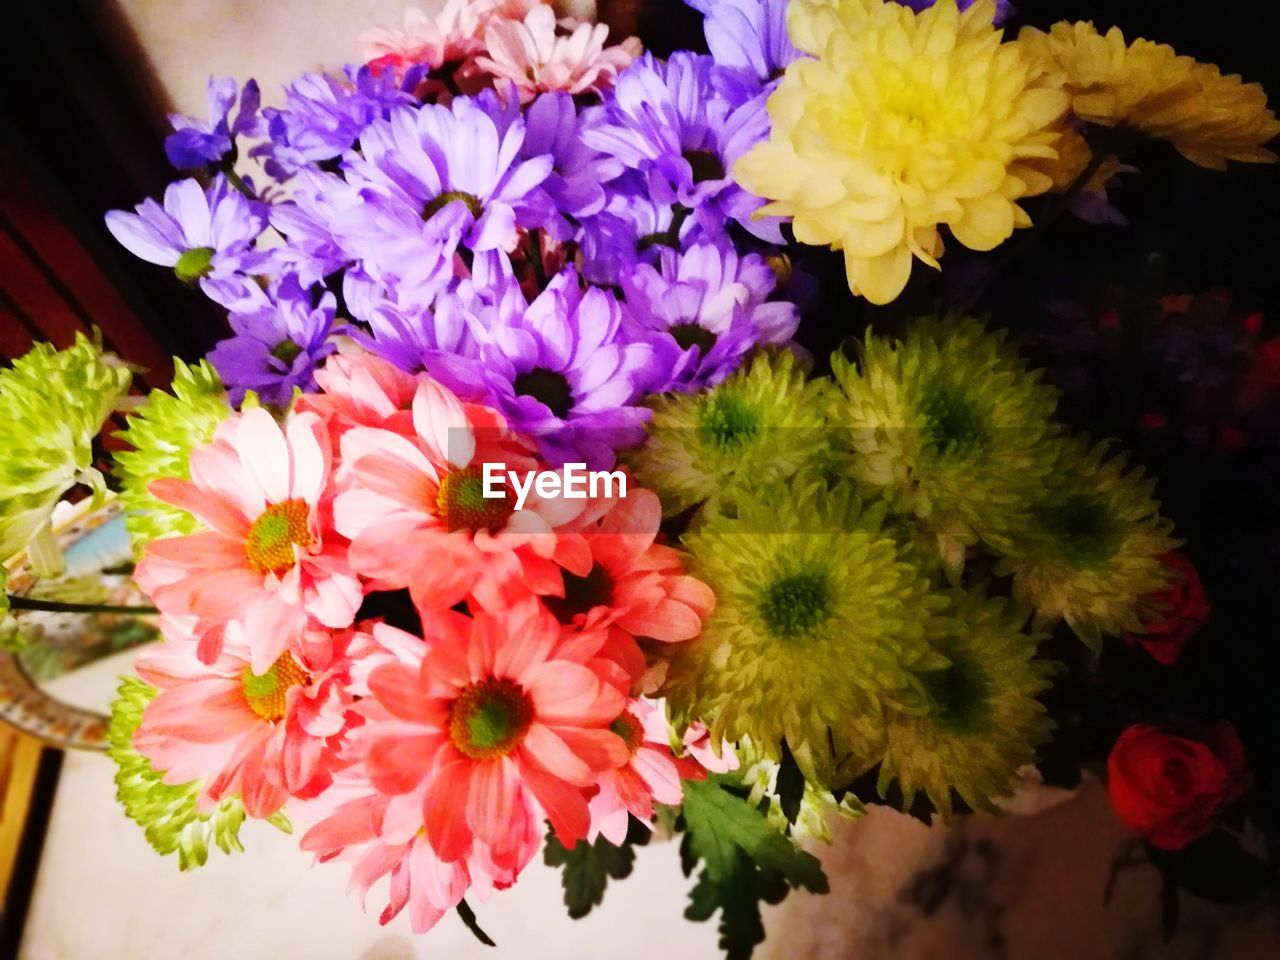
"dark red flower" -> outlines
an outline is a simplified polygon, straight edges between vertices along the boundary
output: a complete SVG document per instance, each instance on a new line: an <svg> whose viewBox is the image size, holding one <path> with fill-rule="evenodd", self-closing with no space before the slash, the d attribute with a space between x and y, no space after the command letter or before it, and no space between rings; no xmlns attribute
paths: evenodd
<svg viewBox="0 0 1280 960"><path fill-rule="evenodd" d="M1113 807L1124 824L1157 848L1176 850L1209 832L1220 811L1243 793L1250 780L1243 749L1231 723L1221 721L1191 735L1179 735L1153 725L1139 724L1127 728L1115 744L1108 760L1109 792Z"/></svg>
<svg viewBox="0 0 1280 960"><path fill-rule="evenodd" d="M1128 643L1142 646L1152 658L1164 665L1171 665L1177 661L1185 644L1207 621L1210 610L1208 599L1195 568L1183 554L1174 552L1162 556L1162 561L1174 574L1175 580L1169 587L1150 596L1147 604L1150 614L1144 618L1144 629L1142 633L1131 632L1124 635Z"/></svg>

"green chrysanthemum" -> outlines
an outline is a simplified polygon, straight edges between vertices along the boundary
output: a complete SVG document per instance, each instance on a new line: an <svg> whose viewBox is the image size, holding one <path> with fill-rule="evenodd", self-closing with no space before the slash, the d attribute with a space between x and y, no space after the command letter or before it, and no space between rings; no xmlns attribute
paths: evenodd
<svg viewBox="0 0 1280 960"><path fill-rule="evenodd" d="M991 799L1008 795L1014 786L1018 768L1035 760L1035 748L1048 739L1052 724L1036 697L1048 687L1052 665L1034 659L1039 638L1023 632L1022 621L1005 601L957 591L952 596L948 631L935 647L949 662L945 668L920 674L926 691L926 709L922 712L889 711L887 747L878 780L882 796L896 778L908 808L919 790L924 790L945 822L952 817L952 791L973 809L992 810Z"/></svg>
<svg viewBox="0 0 1280 960"><path fill-rule="evenodd" d="M899 553L894 539L882 529L884 508L864 509L847 482L832 489L804 473L786 485L781 483L740 495L735 517L714 513L686 539L692 573L713 588L718 602L697 639L674 647L663 692L682 721L697 717L708 724L713 742L751 737L763 755L777 760L784 737L806 778L820 785L841 785L883 752L883 706L920 704L924 690L915 674L944 662L930 648L937 612L947 604Z"/></svg>
<svg viewBox="0 0 1280 960"><path fill-rule="evenodd" d="M196 806L200 785L198 781L176 786L164 783L149 761L133 747L132 738L140 722L146 705L156 694L156 690L138 678L124 676L113 704L107 736L108 754L117 765L116 782L120 801L129 817L143 827L147 840L156 851L166 855L177 851L181 871L205 865L211 840L225 853L244 852L237 833L246 816L239 798L222 800L209 813L198 812ZM281 812L266 820L286 833L291 832L291 825Z"/></svg>
<svg viewBox="0 0 1280 960"><path fill-rule="evenodd" d="M175 373L171 394L158 390L152 392L144 404L129 417L126 430L118 435L133 448L115 454L116 472L121 480L120 499L126 511L125 520L136 555L152 539L195 533L201 525L190 513L154 498L148 491L148 484L159 478L189 478L189 457L192 450L211 441L216 428L231 412L224 387L214 368L205 360L190 366L175 358Z"/></svg>
<svg viewBox="0 0 1280 960"><path fill-rule="evenodd" d="M711 391L662 395L650 401L654 412L647 442L629 460L638 482L659 493L666 513L674 514L705 501L718 502L743 483L762 483L790 477L803 466L817 462L829 444L825 413L829 384L825 381L806 381L806 373L791 352L762 352Z"/></svg>
<svg viewBox="0 0 1280 960"><path fill-rule="evenodd" d="M54 507L65 492L76 483L88 484L99 496L106 491L103 478L93 464L92 442L115 407L130 387L131 371L115 356L103 353L100 343L78 334L74 346L60 352L48 343L38 344L6 370L0 370L0 424L4 424L4 438L0 448L0 562L29 547L32 564L40 574L55 575L61 566L49 523Z"/></svg>
<svg viewBox="0 0 1280 960"><path fill-rule="evenodd" d="M1002 334L989 333L978 320L956 317L917 320L900 342L867 335L856 365L837 353L832 368L844 395L836 404L833 420L843 427L854 454L852 474L860 484L885 496L895 512L914 515L937 543L937 549L954 578L959 572L964 549L981 539L999 547L1021 526L1057 455L1059 430L1052 422L1057 393L1028 368Z"/></svg>
<svg viewBox="0 0 1280 960"><path fill-rule="evenodd" d="M738 774L744 785L750 789L748 803L758 809L763 808L770 827L780 833L786 833L795 840L820 839L828 843L832 841L831 821L832 815L851 820L865 814L865 808L852 793L844 793L839 800L831 790L806 780L796 821L789 824L777 792L777 778L782 765L778 761L770 758L757 749L749 737L745 737L734 747L740 765Z"/></svg>
<svg viewBox="0 0 1280 960"><path fill-rule="evenodd" d="M1142 631L1141 609L1145 597L1169 586L1171 572L1160 558L1180 544L1172 536L1172 523L1159 515L1159 505L1153 498L1154 480L1144 479L1141 467L1127 470L1124 455L1109 456L1107 442L1089 449L1087 442L1078 438L1067 445L1055 470L1055 482L1032 508L1032 525L1018 537L995 571L1001 575L1013 575L1014 596L1034 608L1039 625L1050 625L1064 618L1079 637L1096 650L1103 636Z"/></svg>

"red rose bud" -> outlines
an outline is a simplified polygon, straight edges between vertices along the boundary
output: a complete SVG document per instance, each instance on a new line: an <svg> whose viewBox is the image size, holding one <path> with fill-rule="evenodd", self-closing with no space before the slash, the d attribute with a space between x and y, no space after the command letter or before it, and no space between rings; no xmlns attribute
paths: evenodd
<svg viewBox="0 0 1280 960"><path fill-rule="evenodd" d="M1223 721L1208 727L1198 735L1180 736L1149 724L1132 725L1119 737L1108 759L1109 793L1113 808L1127 827L1159 849L1178 850L1210 831L1219 812L1242 794L1250 782L1242 746L1231 724Z"/></svg>
<svg viewBox="0 0 1280 960"><path fill-rule="evenodd" d="M1161 559L1174 575L1174 582L1167 588L1147 597L1143 631L1125 633L1125 640L1132 645L1141 645L1153 659L1166 666L1174 664L1178 659L1186 643L1207 621L1210 611L1208 599L1195 568L1182 553L1165 554Z"/></svg>

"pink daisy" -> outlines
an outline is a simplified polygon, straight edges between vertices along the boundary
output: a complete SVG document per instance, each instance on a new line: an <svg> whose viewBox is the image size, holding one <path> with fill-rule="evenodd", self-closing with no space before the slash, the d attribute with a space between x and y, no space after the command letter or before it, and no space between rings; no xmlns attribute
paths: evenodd
<svg viewBox="0 0 1280 960"><path fill-rule="evenodd" d="M475 66L500 81L495 86L501 92L509 83L514 86L522 103L529 103L540 93L557 91L572 94L599 93L612 87L617 74L628 66L641 52L640 41L632 36L619 45L605 47L609 26L567 20L558 26L554 12L549 6L537 5L523 19L495 18L488 21L484 31L485 52L476 57Z"/></svg>
<svg viewBox="0 0 1280 960"><path fill-rule="evenodd" d="M380 27L362 33L357 40L357 48L366 60L377 65L391 67L399 73L414 65L423 64L434 69L451 62L460 62L482 49L481 33L485 17L494 5L490 0L446 0L444 6L432 16L416 8L406 9L403 29Z"/></svg>
<svg viewBox="0 0 1280 960"><path fill-rule="evenodd" d="M532 598L498 614L480 613L474 619L448 610L432 620L421 666L390 662L373 670L369 683L375 708L361 734L369 746L366 763L374 788L386 795L410 794L426 785L421 801L427 839L441 860L452 862L466 857L477 841L488 846L500 863L510 862L531 808L540 807L562 843L571 847L590 830L587 795L602 773L622 765L629 757L625 742L608 728L626 706L626 679L613 663L595 657L604 635L564 634L559 624Z"/></svg>
<svg viewBox="0 0 1280 960"><path fill-rule="evenodd" d="M716 773L724 773L738 769L739 763L733 745L726 740L722 740L717 751L711 740L709 729L700 721L695 721L689 725L684 734L682 740L684 751L708 771Z"/></svg>
<svg viewBox="0 0 1280 960"><path fill-rule="evenodd" d="M136 579L169 621L198 639L198 657L207 664L216 662L225 640L247 648L254 670L265 673L314 621L333 629L349 627L362 600L361 584L347 566L345 545L334 537L321 509L330 471L330 441L324 425L314 413L290 414L281 428L264 409L250 409L221 423L211 444L194 450L190 458L191 481L167 478L154 481L148 489L158 498L193 513L211 529L196 534L152 541L136 571Z"/></svg>
<svg viewBox="0 0 1280 960"><path fill-rule="evenodd" d="M599 775L599 791L589 802L591 825L588 839L593 841L601 834L611 843L621 846L627 834L629 814L648 827L652 819L654 802L678 806L682 801L681 779L703 779L706 772L694 761L675 757L671 750L667 724L660 707L643 698L635 698L609 727L628 745L629 757L625 765Z"/></svg>
<svg viewBox="0 0 1280 960"><path fill-rule="evenodd" d="M582 534L591 555L591 566L585 576L563 571L562 588L543 600L562 623L586 627L617 626L631 635L666 642L687 641L700 634L702 622L715 607L715 594L706 584L686 574L678 551L656 543L662 516L660 500L654 492L629 485L628 495L613 502L599 519L584 517L573 528Z"/></svg>
<svg viewBox="0 0 1280 960"><path fill-rule="evenodd" d="M213 663L205 664L196 657L193 644L172 640L147 651L137 662L138 674L160 691L147 706L132 742L173 785L204 780L200 803L211 806L226 797L240 795L249 816L266 817L279 810L288 796L312 797L327 787L340 763L337 747L348 724L347 708L352 700L345 690L342 656L317 664L284 651L265 671L255 673L244 650L227 643Z"/></svg>
<svg viewBox="0 0 1280 960"><path fill-rule="evenodd" d="M352 355L331 355L314 376L323 393L305 394L299 399L295 410L315 412L327 423L334 446L338 446L342 434L354 426L382 427L407 436L413 434L412 403L420 378L401 370L385 360L366 353Z"/></svg>
<svg viewBox="0 0 1280 960"><path fill-rule="evenodd" d="M484 844L475 844L467 858L447 863L438 858L425 836L423 817L423 790L394 797L375 793L361 767L341 772L325 795L297 808L297 817L319 818L300 840L301 850L315 853L319 862L338 861L351 863L350 889L364 901L371 886L385 875L390 877L389 901L378 920L385 925L407 907L413 931L425 933L470 890L483 900L491 891L512 885L520 869L530 861L540 844L540 829L533 810L528 810L521 843L515 844L520 862L513 868L497 867Z"/></svg>
<svg viewBox="0 0 1280 960"><path fill-rule="evenodd" d="M384 589L409 588L420 608L448 608L472 594L483 606L501 606L512 591L550 592L556 590L562 565L586 574L591 564L583 536L559 531L580 516L587 502L562 498L543 499L533 493L519 512L509 484L504 498L484 498L482 464L489 463L524 474L538 466L527 445L507 430L500 415L484 407L463 404L449 391L424 376L412 404L413 437L406 437L389 430L357 427L346 432L341 440L343 489L334 504L336 529L351 540L351 564Z"/></svg>

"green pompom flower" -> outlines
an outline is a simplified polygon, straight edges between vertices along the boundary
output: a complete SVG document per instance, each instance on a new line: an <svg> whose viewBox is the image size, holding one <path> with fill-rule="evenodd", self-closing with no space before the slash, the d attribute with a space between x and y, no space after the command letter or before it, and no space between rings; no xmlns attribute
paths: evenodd
<svg viewBox="0 0 1280 960"><path fill-rule="evenodd" d="M1035 748L1047 740L1053 725L1036 697L1049 686L1052 665L1034 658L1040 637L1022 632L1023 621L1005 600L954 591L947 630L935 647L949 662L942 669L920 674L926 693L924 712L890 711L886 751L880 770L878 787L882 797L896 778L903 795L904 807L909 808L918 792L923 789L945 822L952 817L952 791L973 809L993 810L992 799L1012 793L1018 768L1035 760Z"/></svg>
<svg viewBox="0 0 1280 960"><path fill-rule="evenodd" d="M1087 442L1076 438L1064 448L1052 485L1032 508L1032 524L1014 541L1009 552L995 567L998 575L1012 575L1014 596L1034 609L1038 626L1050 626L1063 618L1086 644L1097 650L1103 636L1143 631L1141 611L1147 597L1169 587L1172 573L1160 558L1181 543L1172 537L1172 523L1159 514L1159 504L1153 498L1154 480L1144 479L1141 467L1127 470L1124 454L1110 455L1107 442L1089 449Z"/></svg>
<svg viewBox="0 0 1280 960"><path fill-rule="evenodd" d="M836 816L850 821L865 814L865 808L851 792L846 792L839 798L829 789L806 780L796 822L788 822L778 795L777 778L782 764L763 754L747 736L734 746L740 765L737 775L749 790L748 804L758 809L763 809L770 827L777 832L786 834L796 841L819 839L828 843L832 842L831 817Z"/></svg>
<svg viewBox="0 0 1280 960"><path fill-rule="evenodd" d="M965 549L980 539L1001 548L1025 522L1036 494L1053 467L1062 431L1052 421L1057 391L1041 382L1001 334L989 333L978 320L953 316L915 321L901 342L866 336L856 366L838 353L833 359L834 377L844 393L833 414L854 453L852 476L864 487L886 497L893 512L914 516L932 539L953 580L958 577Z"/></svg>
<svg viewBox="0 0 1280 960"><path fill-rule="evenodd" d="M206 864L210 841L225 853L244 852L237 833L246 816L243 805L238 798L223 799L209 812L197 812L200 783L196 781L181 785L166 784L151 764L131 743L147 703L157 694L154 688L136 677L122 677L117 697L112 705L107 737L108 754L117 765L115 780L118 790L117 796L127 815L144 828L146 839L163 856L177 851L180 869L185 871ZM266 821L287 833L293 829L282 813L277 813Z"/></svg>
<svg viewBox="0 0 1280 960"><path fill-rule="evenodd" d="M0 374L0 424L4 424L4 437L0 449L0 563L26 548L36 573L55 576L61 569L61 555L53 540L50 519L57 502L69 488L80 482L92 488L97 499L106 493L104 480L93 464L92 442L131 384L131 371L115 356L103 353L99 342L78 334L74 346L60 352L48 343L39 343Z"/></svg>
<svg viewBox="0 0 1280 960"><path fill-rule="evenodd" d="M175 358L175 373L171 394L158 390L152 392L143 405L128 418L127 428L118 435L133 448L115 454L116 472L121 481L120 499L125 509L125 524L131 536L135 555L140 555L144 546L154 539L191 534L200 529L199 521L188 512L159 500L148 492L148 484L159 478L189 479L189 458L193 449L211 442L216 428L232 412L222 382L213 367L206 360L190 366Z"/></svg>
<svg viewBox="0 0 1280 960"><path fill-rule="evenodd" d="M713 743L749 736L764 756L778 760L784 738L806 778L821 786L843 785L876 760L883 751L884 706L922 704L924 690L917 673L946 663L931 648L937 614L947 604L902 556L893 537L882 529L884 507L865 509L846 481L833 489L806 473L790 481L739 495L735 517L714 512L686 538L691 573L713 588L718 602L698 638L674 647L662 691L675 714L707 723Z"/></svg>
<svg viewBox="0 0 1280 960"><path fill-rule="evenodd" d="M665 394L650 400L653 414L646 444L632 454L628 461L639 483L659 493L666 514L675 514L702 502L723 503L739 486L787 479L804 466L817 462L831 445L825 417L830 386L826 380L807 381L805 371L790 351L761 352L710 392Z"/></svg>

